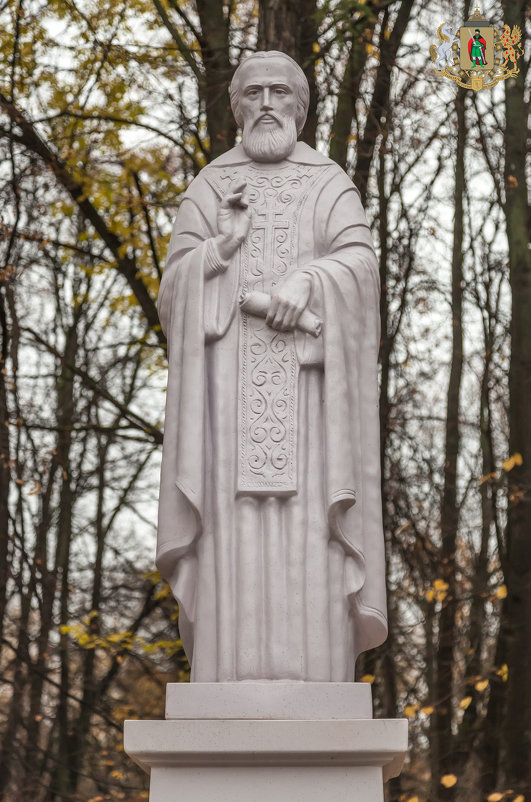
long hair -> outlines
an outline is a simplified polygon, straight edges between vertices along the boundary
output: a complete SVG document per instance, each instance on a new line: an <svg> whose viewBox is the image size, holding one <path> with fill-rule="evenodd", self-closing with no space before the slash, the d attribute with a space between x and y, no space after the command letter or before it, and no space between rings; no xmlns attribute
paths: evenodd
<svg viewBox="0 0 531 802"><path fill-rule="evenodd" d="M243 126L243 119L240 109L240 93L241 71L251 60L269 58L281 58L287 61L293 69L295 85L294 87L297 101L296 121L297 135L300 135L305 123L308 111L309 103L309 87L307 79L300 66L288 55L279 51L272 50L270 51L259 51L250 55L241 62L237 68L232 79L229 89L231 106L236 122L241 129Z"/></svg>

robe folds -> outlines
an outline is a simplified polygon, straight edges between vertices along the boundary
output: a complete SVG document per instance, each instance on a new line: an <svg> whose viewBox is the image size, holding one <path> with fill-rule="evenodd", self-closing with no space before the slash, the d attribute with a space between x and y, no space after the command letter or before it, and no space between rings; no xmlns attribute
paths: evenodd
<svg viewBox="0 0 531 802"><path fill-rule="evenodd" d="M300 142L287 160L272 164L253 163L239 145L204 168L185 193L174 225L158 301L161 324L167 336L169 368L159 510L157 564L179 603L179 628L195 681L353 681L356 655L379 644L386 638L385 576L380 487L377 361L379 342L379 276L371 237L356 188L337 164ZM243 290L268 291L295 269L311 277L310 310L324 322L318 338L301 332L277 333L262 320L241 312L239 302ZM215 272L212 246L220 200L235 180L247 181L252 229L224 272Z"/></svg>

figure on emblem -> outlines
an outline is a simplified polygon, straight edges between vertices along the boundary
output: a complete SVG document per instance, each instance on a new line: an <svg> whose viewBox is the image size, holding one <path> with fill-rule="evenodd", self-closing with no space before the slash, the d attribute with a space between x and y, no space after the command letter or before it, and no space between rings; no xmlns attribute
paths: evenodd
<svg viewBox="0 0 531 802"><path fill-rule="evenodd" d="M486 40L482 37L478 28L476 28L474 33L471 37L468 44L468 49L471 62L474 67L480 66L483 67L487 65L487 62L485 54L486 48Z"/></svg>
<svg viewBox="0 0 531 802"><path fill-rule="evenodd" d="M285 54L271 50L247 57L236 70L230 89L231 106L242 133L242 143L204 168L185 193L174 226L158 301L161 324L167 336L169 371L159 513L158 565L180 605L179 629L192 668L191 681L352 681L357 654L382 642L386 635L385 574L381 512L377 370L379 339L379 273L369 228L354 184L334 162L296 139L304 126L309 100L308 84L300 67Z"/></svg>

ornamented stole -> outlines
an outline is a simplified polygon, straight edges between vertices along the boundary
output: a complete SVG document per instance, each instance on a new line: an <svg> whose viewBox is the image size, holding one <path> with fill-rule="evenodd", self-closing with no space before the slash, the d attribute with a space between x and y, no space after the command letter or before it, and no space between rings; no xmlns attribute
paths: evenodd
<svg viewBox="0 0 531 802"><path fill-rule="evenodd" d="M237 492L277 496L297 493L297 425L298 365L293 332L277 332L259 318L239 311L238 457ZM234 180L246 180L249 204L252 215L250 232L240 250L239 288L242 292L259 291L271 294L275 285L298 266L298 248L300 211L304 202L322 174L312 166L290 163L285 166L276 165L274 170L251 164L227 167L221 171L213 183L222 197Z"/></svg>

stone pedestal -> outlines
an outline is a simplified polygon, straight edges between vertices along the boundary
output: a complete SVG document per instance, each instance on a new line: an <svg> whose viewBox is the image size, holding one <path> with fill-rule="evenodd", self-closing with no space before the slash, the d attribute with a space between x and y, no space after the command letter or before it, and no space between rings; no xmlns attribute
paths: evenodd
<svg viewBox="0 0 531 802"><path fill-rule="evenodd" d="M150 802L170 802L185 798L202 802L320 802L383 802L383 783L400 772L407 748L407 723L406 719L376 720L371 718L370 685L354 683L207 683L168 685L165 721L126 721L125 726L125 750L150 776Z"/></svg>

